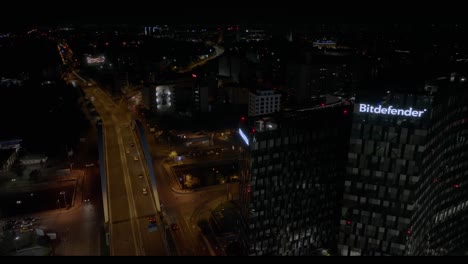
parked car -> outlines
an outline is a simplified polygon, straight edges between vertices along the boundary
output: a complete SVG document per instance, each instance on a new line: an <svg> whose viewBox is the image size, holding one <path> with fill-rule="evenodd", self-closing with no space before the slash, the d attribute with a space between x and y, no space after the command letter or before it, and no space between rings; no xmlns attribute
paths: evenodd
<svg viewBox="0 0 468 264"><path fill-rule="evenodd" d="M142 188L142 192L145 196L146 195L148 194L147 189L148 188Z"/></svg>
<svg viewBox="0 0 468 264"><path fill-rule="evenodd" d="M171 229L174 231L178 230L179 228L177 224L176 223L172 223L171 225Z"/></svg>

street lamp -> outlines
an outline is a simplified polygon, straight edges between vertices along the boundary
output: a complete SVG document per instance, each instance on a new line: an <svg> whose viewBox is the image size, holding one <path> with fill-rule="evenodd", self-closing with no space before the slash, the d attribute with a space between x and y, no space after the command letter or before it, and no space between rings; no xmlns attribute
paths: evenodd
<svg viewBox="0 0 468 264"><path fill-rule="evenodd" d="M15 237L14 240L15 249L16 253L18 250L17 246L17 242L15 241L19 240L19 236Z"/></svg>

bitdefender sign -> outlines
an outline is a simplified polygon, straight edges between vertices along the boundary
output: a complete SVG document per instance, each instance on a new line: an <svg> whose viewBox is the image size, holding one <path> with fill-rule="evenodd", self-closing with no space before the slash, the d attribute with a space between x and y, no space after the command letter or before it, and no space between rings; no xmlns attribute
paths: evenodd
<svg viewBox="0 0 468 264"><path fill-rule="evenodd" d="M377 106L373 106L366 104L359 104L359 112L362 113L370 113L384 115L402 116L413 117L421 117L424 112L425 114L426 110L427 109L421 110L423 111L418 110L414 110L414 109L410 107L409 109L399 109L395 108L392 106L383 107L380 105L376 107Z"/></svg>

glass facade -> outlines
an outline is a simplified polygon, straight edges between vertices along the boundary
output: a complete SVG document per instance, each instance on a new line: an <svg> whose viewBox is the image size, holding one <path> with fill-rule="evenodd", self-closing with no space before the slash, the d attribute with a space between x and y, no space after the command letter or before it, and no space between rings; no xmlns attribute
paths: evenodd
<svg viewBox="0 0 468 264"><path fill-rule="evenodd" d="M244 143L240 158L241 171L240 196L244 226L244 239L250 255L309 255L314 250L321 247L332 248L336 245L336 238L340 207L338 203L342 194L342 183L345 171L345 164L351 118L351 114L343 114L343 108L316 111L284 114L272 120L249 119L246 124L241 124L241 130L248 135L248 145Z"/></svg>
<svg viewBox="0 0 468 264"><path fill-rule="evenodd" d="M466 244L468 227L466 206L467 194L465 190L468 170L468 149L464 139L468 134L467 92L462 92L454 96L435 95L431 96L406 94L362 94L356 98L366 104L398 108L427 109L422 116L394 116L359 111L356 104L353 119L345 183L338 241L338 251L343 256L362 255L440 255Z"/></svg>

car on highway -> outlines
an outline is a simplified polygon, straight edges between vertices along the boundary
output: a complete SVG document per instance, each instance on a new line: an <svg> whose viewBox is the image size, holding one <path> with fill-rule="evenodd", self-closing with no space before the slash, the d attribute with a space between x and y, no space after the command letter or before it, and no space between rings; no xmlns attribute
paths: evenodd
<svg viewBox="0 0 468 264"><path fill-rule="evenodd" d="M130 143L130 147L134 147L134 143Z"/></svg>
<svg viewBox="0 0 468 264"><path fill-rule="evenodd" d="M142 188L142 192L145 196L146 195L148 194L147 189L148 188Z"/></svg>
<svg viewBox="0 0 468 264"><path fill-rule="evenodd" d="M171 225L171 229L174 231L178 230L179 228L177 224L176 223L172 223Z"/></svg>
<svg viewBox="0 0 468 264"><path fill-rule="evenodd" d="M140 173L138 176L139 179L142 179L143 177L142 173L141 175Z"/></svg>
<svg viewBox="0 0 468 264"><path fill-rule="evenodd" d="M129 154L130 152L130 150L128 149L126 149L126 153Z"/></svg>
<svg viewBox="0 0 468 264"><path fill-rule="evenodd" d="M137 161L139 160L138 156L134 156L134 160Z"/></svg>
<svg viewBox="0 0 468 264"><path fill-rule="evenodd" d="M151 224L155 224L156 223L156 219L155 216L151 216L149 217L149 221Z"/></svg>

